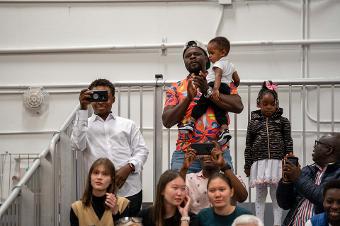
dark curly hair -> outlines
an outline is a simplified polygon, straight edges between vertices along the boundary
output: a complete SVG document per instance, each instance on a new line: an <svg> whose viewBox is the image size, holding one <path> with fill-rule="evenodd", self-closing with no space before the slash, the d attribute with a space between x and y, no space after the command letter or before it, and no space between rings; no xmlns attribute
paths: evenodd
<svg viewBox="0 0 340 226"><path fill-rule="evenodd" d="M332 180L328 182L327 182L324 187L323 193L323 197L325 197L327 191L331 189L340 189L340 180Z"/></svg>
<svg viewBox="0 0 340 226"><path fill-rule="evenodd" d="M221 50L225 50L226 52L226 54L227 56L230 50L230 43L228 39L224 37L220 36L214 38L209 41L209 44L214 43L216 43Z"/></svg>
<svg viewBox="0 0 340 226"><path fill-rule="evenodd" d="M91 90L95 87L100 86L102 86L109 87L113 97L114 95L115 97L115 88L113 84L109 80L105 79L98 79L94 80L89 86L88 89Z"/></svg>
<svg viewBox="0 0 340 226"><path fill-rule="evenodd" d="M270 94L274 97L274 100L277 105L279 104L278 95L275 89L270 89L266 86L269 84L271 86L276 86L276 84L274 84L270 79L269 81L265 81L262 83L262 87L258 94L257 101L257 105L259 105L261 100L262 99L264 95L269 93Z"/></svg>

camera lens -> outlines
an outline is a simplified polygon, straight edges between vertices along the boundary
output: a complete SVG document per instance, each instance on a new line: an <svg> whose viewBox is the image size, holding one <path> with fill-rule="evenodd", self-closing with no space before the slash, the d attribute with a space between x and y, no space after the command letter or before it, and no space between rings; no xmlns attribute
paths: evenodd
<svg viewBox="0 0 340 226"><path fill-rule="evenodd" d="M93 99L96 100L99 98L99 95L96 93L93 94Z"/></svg>

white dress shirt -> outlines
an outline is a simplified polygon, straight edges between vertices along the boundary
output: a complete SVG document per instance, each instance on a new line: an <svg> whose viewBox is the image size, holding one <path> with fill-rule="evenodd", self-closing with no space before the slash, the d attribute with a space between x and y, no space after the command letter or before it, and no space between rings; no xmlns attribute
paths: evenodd
<svg viewBox="0 0 340 226"><path fill-rule="evenodd" d="M133 121L128 119L109 114L105 121L99 116L94 114L88 119L88 110L79 110L77 113L71 137L72 149L80 151L84 151L85 166L87 167L87 172L94 161L101 157L105 157L111 160L114 164L116 170L120 168L128 163L132 163L135 167L135 171L129 175L123 186L118 190L118 195L126 197L134 195L141 191L142 187L141 180L141 172L148 155L149 151L145 144L143 137L139 130Z"/></svg>

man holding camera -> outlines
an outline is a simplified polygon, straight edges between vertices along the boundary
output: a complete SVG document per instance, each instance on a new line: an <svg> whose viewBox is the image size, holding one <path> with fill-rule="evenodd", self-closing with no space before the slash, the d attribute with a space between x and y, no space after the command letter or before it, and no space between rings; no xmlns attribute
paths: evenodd
<svg viewBox="0 0 340 226"><path fill-rule="evenodd" d="M142 201L142 193L141 172L144 164L148 156L149 151L146 146L143 137L138 128L133 121L117 116L110 111L115 100L115 87L111 82L105 79L97 79L90 84L88 88L81 91L79 96L80 108L77 113L71 137L72 145L72 149L80 151L84 151L85 164L88 171L90 165L97 159L103 157L109 158L114 164L116 168L116 177L115 179L118 190L118 195L130 199L130 215L134 216L139 212ZM91 105L94 112L90 118L88 118L88 106Z"/></svg>
<svg viewBox="0 0 340 226"><path fill-rule="evenodd" d="M282 209L290 210L285 219L283 225L288 226L294 226L305 225L306 221L310 219L315 214L323 213L323 195L324 185L331 180L340 180L340 133L336 133L334 134L321 137L320 139L315 141L314 150L312 155L314 164L305 166L301 170L299 164L295 165L286 158L284 159L283 172L283 176L279 183L277 190L277 198L278 204Z"/></svg>
<svg viewBox="0 0 340 226"><path fill-rule="evenodd" d="M186 122L197 102L201 98L206 98L210 99L218 106L228 112L240 113L243 109L242 101L240 97L237 93L237 86L231 87L231 95L220 94L219 100L213 100L210 94L210 90L206 78L207 70L210 66L210 62L204 45L197 41L188 41L184 47L183 56L184 63L188 73L184 79L173 84L167 91L165 105L162 117L163 124L167 129L177 124L180 128L185 120ZM175 150L172 156L171 163L171 169L179 171L183 164L185 153L192 143L204 143L208 141L217 140L220 126L217 121L213 110L210 106L204 115L197 119L195 122L193 131L189 133L185 131L179 131ZM188 170L188 173L201 171L200 162L195 159ZM231 166L231 157L228 148L228 143L222 147L223 151L223 156Z"/></svg>

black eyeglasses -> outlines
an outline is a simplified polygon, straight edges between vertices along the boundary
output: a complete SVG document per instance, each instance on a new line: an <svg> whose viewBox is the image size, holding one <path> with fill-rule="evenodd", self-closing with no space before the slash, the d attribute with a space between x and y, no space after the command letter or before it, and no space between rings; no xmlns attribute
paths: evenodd
<svg viewBox="0 0 340 226"><path fill-rule="evenodd" d="M315 140L314 148L315 147L318 145L323 145L327 147L329 149L334 149L334 147L333 146L319 141L320 140Z"/></svg>

